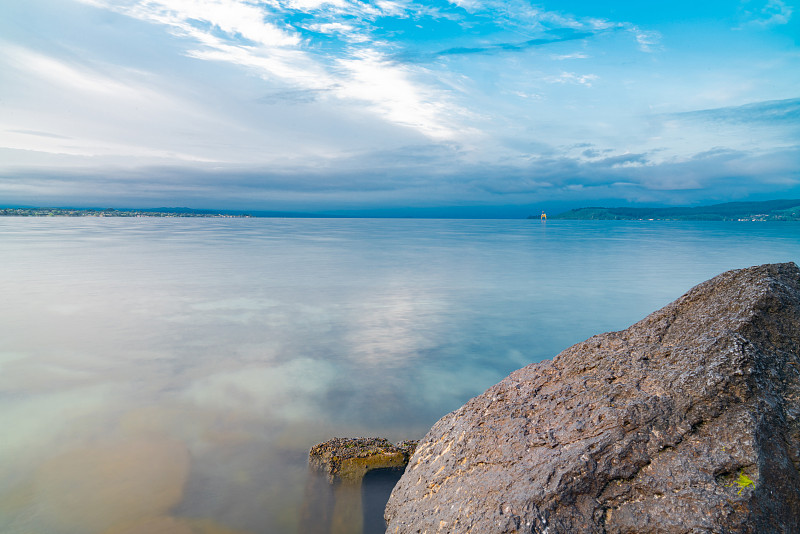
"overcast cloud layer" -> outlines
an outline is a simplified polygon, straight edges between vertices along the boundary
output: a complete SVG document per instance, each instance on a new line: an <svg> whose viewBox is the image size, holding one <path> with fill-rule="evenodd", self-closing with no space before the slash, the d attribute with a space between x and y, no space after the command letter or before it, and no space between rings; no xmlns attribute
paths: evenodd
<svg viewBox="0 0 800 534"><path fill-rule="evenodd" d="M655 2L562 0L551 2L454 0L417 3L405 0L30 0L0 3L0 205L176 206L329 212L468 207L518 215L530 209L598 204L702 204L734 200L800 197L800 15L797 0L728 0Z"/></svg>

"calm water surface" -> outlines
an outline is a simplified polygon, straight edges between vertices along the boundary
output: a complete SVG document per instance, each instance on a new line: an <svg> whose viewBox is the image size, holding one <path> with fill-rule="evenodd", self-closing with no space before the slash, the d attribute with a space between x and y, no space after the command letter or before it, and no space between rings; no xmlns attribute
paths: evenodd
<svg viewBox="0 0 800 534"><path fill-rule="evenodd" d="M393 440L421 437L438 418L525 364L547 358L593 334L625 328L700 282L725 270L767 262L800 261L800 223L715 223L420 220L1 218L0 227L0 532L11 534L295 533L303 497L308 447L332 436L380 435Z"/></svg>

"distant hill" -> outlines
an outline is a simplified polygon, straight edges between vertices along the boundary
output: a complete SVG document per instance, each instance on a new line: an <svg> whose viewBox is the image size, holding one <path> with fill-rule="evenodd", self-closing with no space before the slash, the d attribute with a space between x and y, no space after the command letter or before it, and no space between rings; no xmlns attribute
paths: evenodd
<svg viewBox="0 0 800 534"><path fill-rule="evenodd" d="M770 201L752 202L734 202L698 207L642 208L621 207L617 208L593 207L574 209L548 218L553 219L578 220L659 220L728 221L800 221L800 199L783 199ZM538 220L539 216L530 216L530 218Z"/></svg>

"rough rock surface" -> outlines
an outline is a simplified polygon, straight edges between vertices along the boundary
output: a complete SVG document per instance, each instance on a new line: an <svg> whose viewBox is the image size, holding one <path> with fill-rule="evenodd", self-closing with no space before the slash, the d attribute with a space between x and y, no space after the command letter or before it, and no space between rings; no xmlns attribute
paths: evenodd
<svg viewBox="0 0 800 534"><path fill-rule="evenodd" d="M309 452L309 465L312 470L324 474L329 483L333 484L337 482L348 481L360 481L368 471L381 468L401 468L406 466L417 445L418 441L414 440L400 442L395 445L384 438L365 438L333 438L325 442L315 445Z"/></svg>
<svg viewBox="0 0 800 534"><path fill-rule="evenodd" d="M687 294L624 331L597 335L560 353L553 360L526 366L440 420L420 443L385 510L389 533L473 532L478 533L703 533L800 533L800 271L794 263L761 266L727 272L693 288Z"/></svg>

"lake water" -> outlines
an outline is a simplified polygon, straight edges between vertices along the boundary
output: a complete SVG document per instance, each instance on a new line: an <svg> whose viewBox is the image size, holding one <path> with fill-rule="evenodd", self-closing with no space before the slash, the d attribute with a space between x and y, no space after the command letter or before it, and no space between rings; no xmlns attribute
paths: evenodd
<svg viewBox="0 0 800 534"><path fill-rule="evenodd" d="M422 437L436 420L523 365L547 358L596 333L622 329L681 295L690 287L725 270L770 262L800 261L800 223L590 222L511 220L1 218L0 227L0 532L11 534L295 533L303 501L308 448L333 436L384 436L394 441Z"/></svg>

